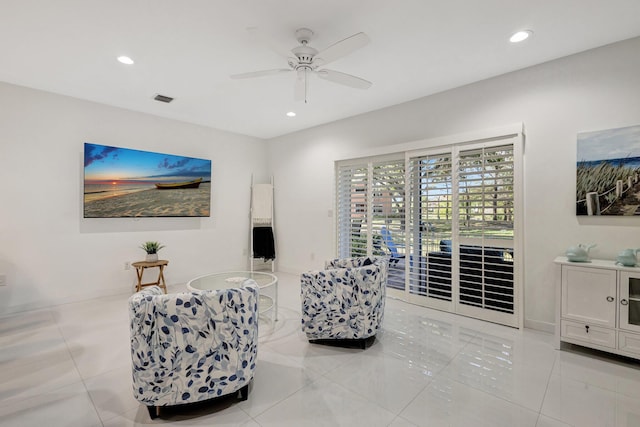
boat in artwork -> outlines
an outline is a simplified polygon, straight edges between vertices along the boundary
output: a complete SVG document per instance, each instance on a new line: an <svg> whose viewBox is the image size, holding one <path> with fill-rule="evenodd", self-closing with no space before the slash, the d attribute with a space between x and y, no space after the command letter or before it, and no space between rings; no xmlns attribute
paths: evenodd
<svg viewBox="0 0 640 427"><path fill-rule="evenodd" d="M194 188L198 188L201 182L202 182L202 178L200 178L190 181L179 182L173 183L155 183L156 189L177 189Z"/></svg>

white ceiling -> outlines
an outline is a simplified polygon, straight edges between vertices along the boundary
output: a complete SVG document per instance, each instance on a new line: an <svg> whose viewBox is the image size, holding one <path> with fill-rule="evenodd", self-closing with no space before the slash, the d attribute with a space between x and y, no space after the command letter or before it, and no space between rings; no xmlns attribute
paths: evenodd
<svg viewBox="0 0 640 427"><path fill-rule="evenodd" d="M0 0L0 80L11 83L262 138L270 138L400 103L585 50L640 35L640 0L241 0ZM331 63L328 68L359 76L374 83L369 90L359 90L318 79L311 80L308 104L293 102L294 73L245 80L231 80L228 75L272 68L286 68L286 62L246 29L255 26L285 51L298 45L293 32L303 26L316 32L310 45L320 50L357 32L365 32L372 42L351 55ZM534 36L521 44L509 44L508 37L519 29L533 29ZM156 92L176 98L172 104L165 104L152 100ZM129 55L137 63L128 67L115 61L118 55ZM296 118L285 117L287 111L296 111Z"/></svg>

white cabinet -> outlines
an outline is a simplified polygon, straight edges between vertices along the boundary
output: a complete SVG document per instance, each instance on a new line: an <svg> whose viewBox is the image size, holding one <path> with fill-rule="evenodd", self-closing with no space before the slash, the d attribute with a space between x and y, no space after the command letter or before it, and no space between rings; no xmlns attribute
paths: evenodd
<svg viewBox="0 0 640 427"><path fill-rule="evenodd" d="M595 260L585 263L570 262L564 257L558 257L555 261L557 265L557 304L556 333L557 347L562 342L567 342L640 359L640 268L617 266L613 261Z"/></svg>

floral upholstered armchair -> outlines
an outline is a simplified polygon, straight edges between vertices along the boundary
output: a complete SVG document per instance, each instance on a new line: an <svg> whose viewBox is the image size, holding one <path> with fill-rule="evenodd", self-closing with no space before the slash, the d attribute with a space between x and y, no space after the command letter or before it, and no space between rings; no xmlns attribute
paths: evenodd
<svg viewBox="0 0 640 427"><path fill-rule="evenodd" d="M355 339L362 340L362 347L367 346L364 340L374 336L381 327L384 312L388 265L388 259L384 257L371 257L369 258L353 258L337 259L326 262L325 270L308 272L301 274L302 330L310 341L333 339Z"/></svg>
<svg viewBox="0 0 640 427"><path fill-rule="evenodd" d="M136 293L129 298L132 368L134 397L148 407L151 418L158 416L160 406L176 405L195 402L237 392L240 399L246 400L249 384L253 377L257 357L258 335L257 315L258 287L255 281L249 279L241 287L216 291L197 291L165 295L159 287L153 286Z"/></svg>

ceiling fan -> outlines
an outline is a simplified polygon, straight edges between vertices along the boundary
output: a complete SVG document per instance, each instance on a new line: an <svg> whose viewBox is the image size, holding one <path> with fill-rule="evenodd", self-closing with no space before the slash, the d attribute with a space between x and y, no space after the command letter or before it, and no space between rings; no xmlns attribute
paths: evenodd
<svg viewBox="0 0 640 427"><path fill-rule="evenodd" d="M294 100L307 102L309 75L314 74L322 79L354 88L367 89L372 85L370 81L348 74L333 70L322 68L327 64L343 57L368 44L370 40L368 36L362 32L353 35L334 44L323 50L319 51L307 44L313 35L313 31L307 28L299 28L294 34L300 44L284 55L288 60L289 68L284 68L265 70L231 75L231 79L240 79L260 77L285 73L296 72L296 81L294 93Z"/></svg>

